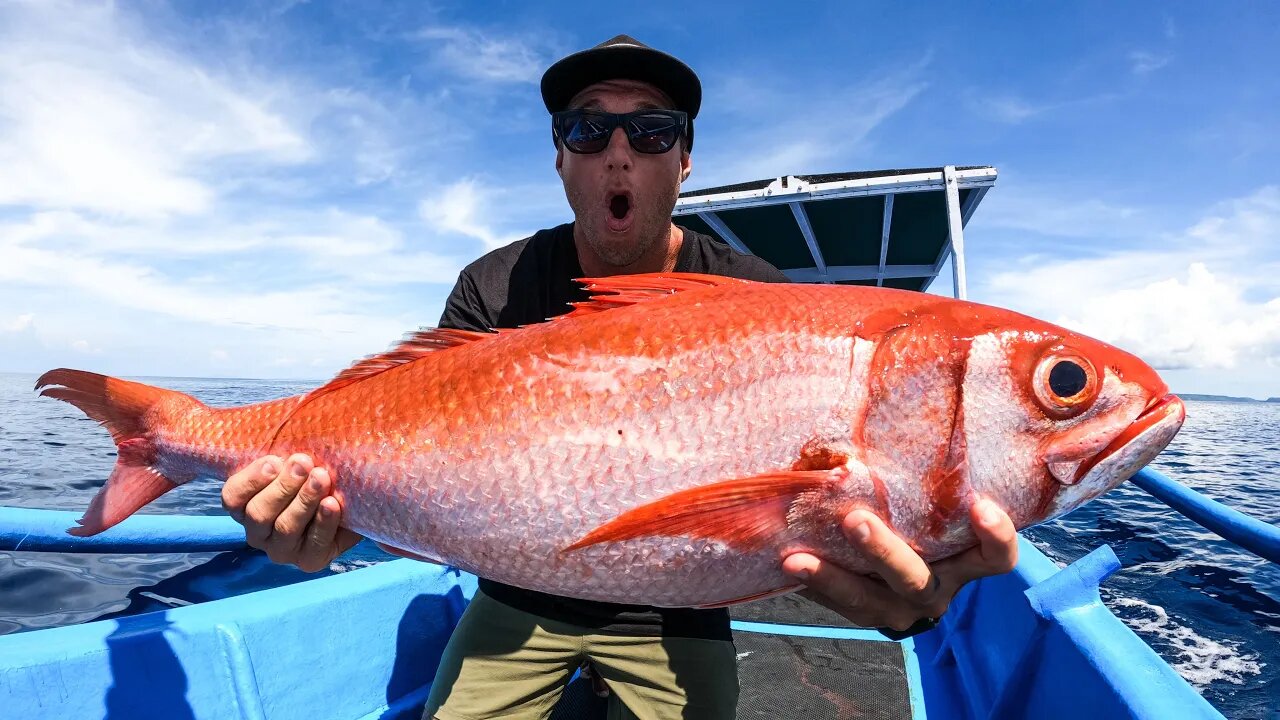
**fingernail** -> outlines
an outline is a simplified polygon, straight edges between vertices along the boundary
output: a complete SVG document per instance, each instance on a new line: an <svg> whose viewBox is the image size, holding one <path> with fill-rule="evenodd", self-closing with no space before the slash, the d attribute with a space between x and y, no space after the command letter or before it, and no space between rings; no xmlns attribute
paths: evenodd
<svg viewBox="0 0 1280 720"><path fill-rule="evenodd" d="M990 501L983 501L983 505L979 510L980 519L983 524L988 527L993 526L999 522L999 515L998 510L994 504Z"/></svg>
<svg viewBox="0 0 1280 720"><path fill-rule="evenodd" d="M291 472L294 478L300 480L306 477L307 473L305 469L298 463L292 463Z"/></svg>
<svg viewBox="0 0 1280 720"><path fill-rule="evenodd" d="M315 492L319 492L323 486L319 477L313 475L308 482L308 487L311 491Z"/></svg>
<svg viewBox="0 0 1280 720"><path fill-rule="evenodd" d="M278 474L278 469L272 461L263 462L262 471L261 471L264 477L273 478Z"/></svg>
<svg viewBox="0 0 1280 720"><path fill-rule="evenodd" d="M865 522L861 522L853 528L852 533L854 540L860 543L864 543L869 540L871 532L869 523Z"/></svg>

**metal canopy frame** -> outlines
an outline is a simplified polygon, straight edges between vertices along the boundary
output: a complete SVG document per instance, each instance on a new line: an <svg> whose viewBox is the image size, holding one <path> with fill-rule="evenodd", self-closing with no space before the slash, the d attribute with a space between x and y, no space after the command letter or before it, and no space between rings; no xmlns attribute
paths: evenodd
<svg viewBox="0 0 1280 720"><path fill-rule="evenodd" d="M766 181L684 192L676 203L673 217L697 217L724 242L739 252L752 253L751 247L732 229L725 218L752 208L787 205L812 265L780 268L793 282L858 282L883 286L888 279L921 279L921 291L929 289L949 257L953 259L953 294L960 299L967 296L964 248L964 228L988 190L996 183L997 171L991 166L967 167L946 166L932 169L882 171L804 176L789 175ZM878 252L879 264L832 264L823 253L824 243L830 249L833 243L854 243L854 238L820 238L810 215L816 203L855 197L883 197L883 215ZM894 244L913 241L894 234L895 199L910 193L940 193L944 198L946 237L936 258L926 264L896 264L889 262Z"/></svg>

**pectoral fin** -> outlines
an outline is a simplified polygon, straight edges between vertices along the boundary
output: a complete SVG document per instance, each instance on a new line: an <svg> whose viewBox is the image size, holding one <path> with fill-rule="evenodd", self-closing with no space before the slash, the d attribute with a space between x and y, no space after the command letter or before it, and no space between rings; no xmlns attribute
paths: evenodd
<svg viewBox="0 0 1280 720"><path fill-rule="evenodd" d="M601 543L653 536L681 536L714 539L745 550L759 549L783 532L788 527L788 512L799 495L828 488L848 472L842 468L830 470L781 471L684 490L626 512L598 528L564 550L571 551Z"/></svg>

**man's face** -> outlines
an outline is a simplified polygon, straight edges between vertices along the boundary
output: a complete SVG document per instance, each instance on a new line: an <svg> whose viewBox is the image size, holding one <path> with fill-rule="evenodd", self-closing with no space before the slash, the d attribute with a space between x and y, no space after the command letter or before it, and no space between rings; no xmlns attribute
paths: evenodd
<svg viewBox="0 0 1280 720"><path fill-rule="evenodd" d="M657 243L666 238L671 226L671 213L678 197L680 185L690 172L691 160L682 141L669 151L659 155L639 153L632 149L622 127L614 130L607 149L594 154L575 154L561 147L557 152L556 166L564 184L567 198L575 215L578 231L601 262L617 267L626 267L638 261ZM673 109L672 102L652 85L636 81L614 80L592 85L577 95L569 105L571 109L591 109L615 113L623 113L646 108Z"/></svg>

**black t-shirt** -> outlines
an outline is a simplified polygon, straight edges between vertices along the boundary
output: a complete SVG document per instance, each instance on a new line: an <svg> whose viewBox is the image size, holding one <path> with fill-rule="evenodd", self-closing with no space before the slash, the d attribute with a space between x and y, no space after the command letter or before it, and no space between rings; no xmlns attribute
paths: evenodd
<svg viewBox="0 0 1280 720"><path fill-rule="evenodd" d="M439 327L483 331L538 323L572 310L570 303L588 300L588 293L573 279L583 277L573 238L572 222L549 229L489 253L464 268L446 303ZM725 640L731 639L727 609L660 608L597 602L554 596L481 579L480 589L494 599L532 614L605 632L655 636L673 636ZM684 237L674 270L770 282L787 282L789 278L761 258L736 252L718 240L682 227Z"/></svg>

